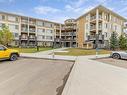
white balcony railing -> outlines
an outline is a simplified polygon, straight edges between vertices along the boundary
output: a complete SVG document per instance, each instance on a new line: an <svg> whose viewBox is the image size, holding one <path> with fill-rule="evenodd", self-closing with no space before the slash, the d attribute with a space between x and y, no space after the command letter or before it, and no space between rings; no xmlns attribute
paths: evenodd
<svg viewBox="0 0 127 95"><path fill-rule="evenodd" d="M94 26L96 25L92 26L91 25L90 30L96 30L96 26ZM100 25L98 26L99 30L102 30L102 25Z"/></svg>
<svg viewBox="0 0 127 95"><path fill-rule="evenodd" d="M96 16L91 16L90 20L93 21L91 20L96 20ZM101 20L102 19L102 15L99 15L99 19Z"/></svg>

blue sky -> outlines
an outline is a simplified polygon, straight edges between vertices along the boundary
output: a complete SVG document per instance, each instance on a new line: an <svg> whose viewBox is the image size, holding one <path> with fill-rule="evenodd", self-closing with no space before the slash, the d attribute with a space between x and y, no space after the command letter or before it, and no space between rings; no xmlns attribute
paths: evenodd
<svg viewBox="0 0 127 95"><path fill-rule="evenodd" d="M76 18L93 8L98 5L101 4L110 9L114 11L127 18L127 0L0 0L0 11L10 12L33 17L45 19L49 20L63 23L64 20L70 18Z"/></svg>

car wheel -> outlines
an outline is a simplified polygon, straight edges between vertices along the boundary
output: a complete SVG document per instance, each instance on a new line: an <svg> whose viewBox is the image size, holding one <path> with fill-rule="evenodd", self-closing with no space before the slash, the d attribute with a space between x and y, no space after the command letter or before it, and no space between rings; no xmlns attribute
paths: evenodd
<svg viewBox="0 0 127 95"><path fill-rule="evenodd" d="M120 59L120 55L116 53L111 56L115 59Z"/></svg>
<svg viewBox="0 0 127 95"><path fill-rule="evenodd" d="M17 54L11 54L10 59L12 61L14 61L18 59L18 58Z"/></svg>

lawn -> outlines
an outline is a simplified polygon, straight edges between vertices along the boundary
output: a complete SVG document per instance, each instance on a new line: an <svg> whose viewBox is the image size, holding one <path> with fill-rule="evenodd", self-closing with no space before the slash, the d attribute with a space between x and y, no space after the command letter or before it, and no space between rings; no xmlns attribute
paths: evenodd
<svg viewBox="0 0 127 95"><path fill-rule="evenodd" d="M37 48L10 48L13 49L17 50L21 53L33 53L37 52L41 51L52 50L52 48L50 47L41 47L40 46L39 51L37 51Z"/></svg>
<svg viewBox="0 0 127 95"><path fill-rule="evenodd" d="M68 52L55 52L56 55L63 55L76 56L89 55L95 55L96 54L96 50L95 49L89 50L78 48L71 48L64 50L66 51L70 51ZM110 54L112 52L108 50L104 50L102 49L100 50L99 50L98 54Z"/></svg>

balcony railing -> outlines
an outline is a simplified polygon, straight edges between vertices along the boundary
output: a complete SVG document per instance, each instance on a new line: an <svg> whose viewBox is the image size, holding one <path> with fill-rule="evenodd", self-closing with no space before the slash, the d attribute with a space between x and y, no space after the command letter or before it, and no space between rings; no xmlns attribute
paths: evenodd
<svg viewBox="0 0 127 95"><path fill-rule="evenodd" d="M96 35L90 35L88 36L88 40L94 40L98 39L99 40L103 40L103 35L100 34L100 36L99 34L97 38Z"/></svg>
<svg viewBox="0 0 127 95"><path fill-rule="evenodd" d="M96 28L96 26L92 26L91 25L90 30L95 30ZM98 29L99 27L99 30L102 30L102 25L99 25Z"/></svg>
<svg viewBox="0 0 127 95"><path fill-rule="evenodd" d="M90 19L91 21L96 19L96 16L92 16ZM99 15L99 19L102 19L102 15Z"/></svg>
<svg viewBox="0 0 127 95"><path fill-rule="evenodd" d="M28 37L21 37L21 40L28 40Z"/></svg>
<svg viewBox="0 0 127 95"><path fill-rule="evenodd" d="M21 28L21 31L24 32L28 32L28 29L26 28Z"/></svg>
<svg viewBox="0 0 127 95"><path fill-rule="evenodd" d="M21 20L22 23L28 23L28 20Z"/></svg>
<svg viewBox="0 0 127 95"><path fill-rule="evenodd" d="M96 26L92 26L91 25L90 30L95 30L96 28Z"/></svg>
<svg viewBox="0 0 127 95"><path fill-rule="evenodd" d="M36 40L36 38L34 37L30 37L29 40Z"/></svg>
<svg viewBox="0 0 127 95"><path fill-rule="evenodd" d="M33 21L29 21L29 24L35 25L37 23Z"/></svg>
<svg viewBox="0 0 127 95"><path fill-rule="evenodd" d="M30 27L29 32L35 32L36 30L32 28L31 29Z"/></svg>

